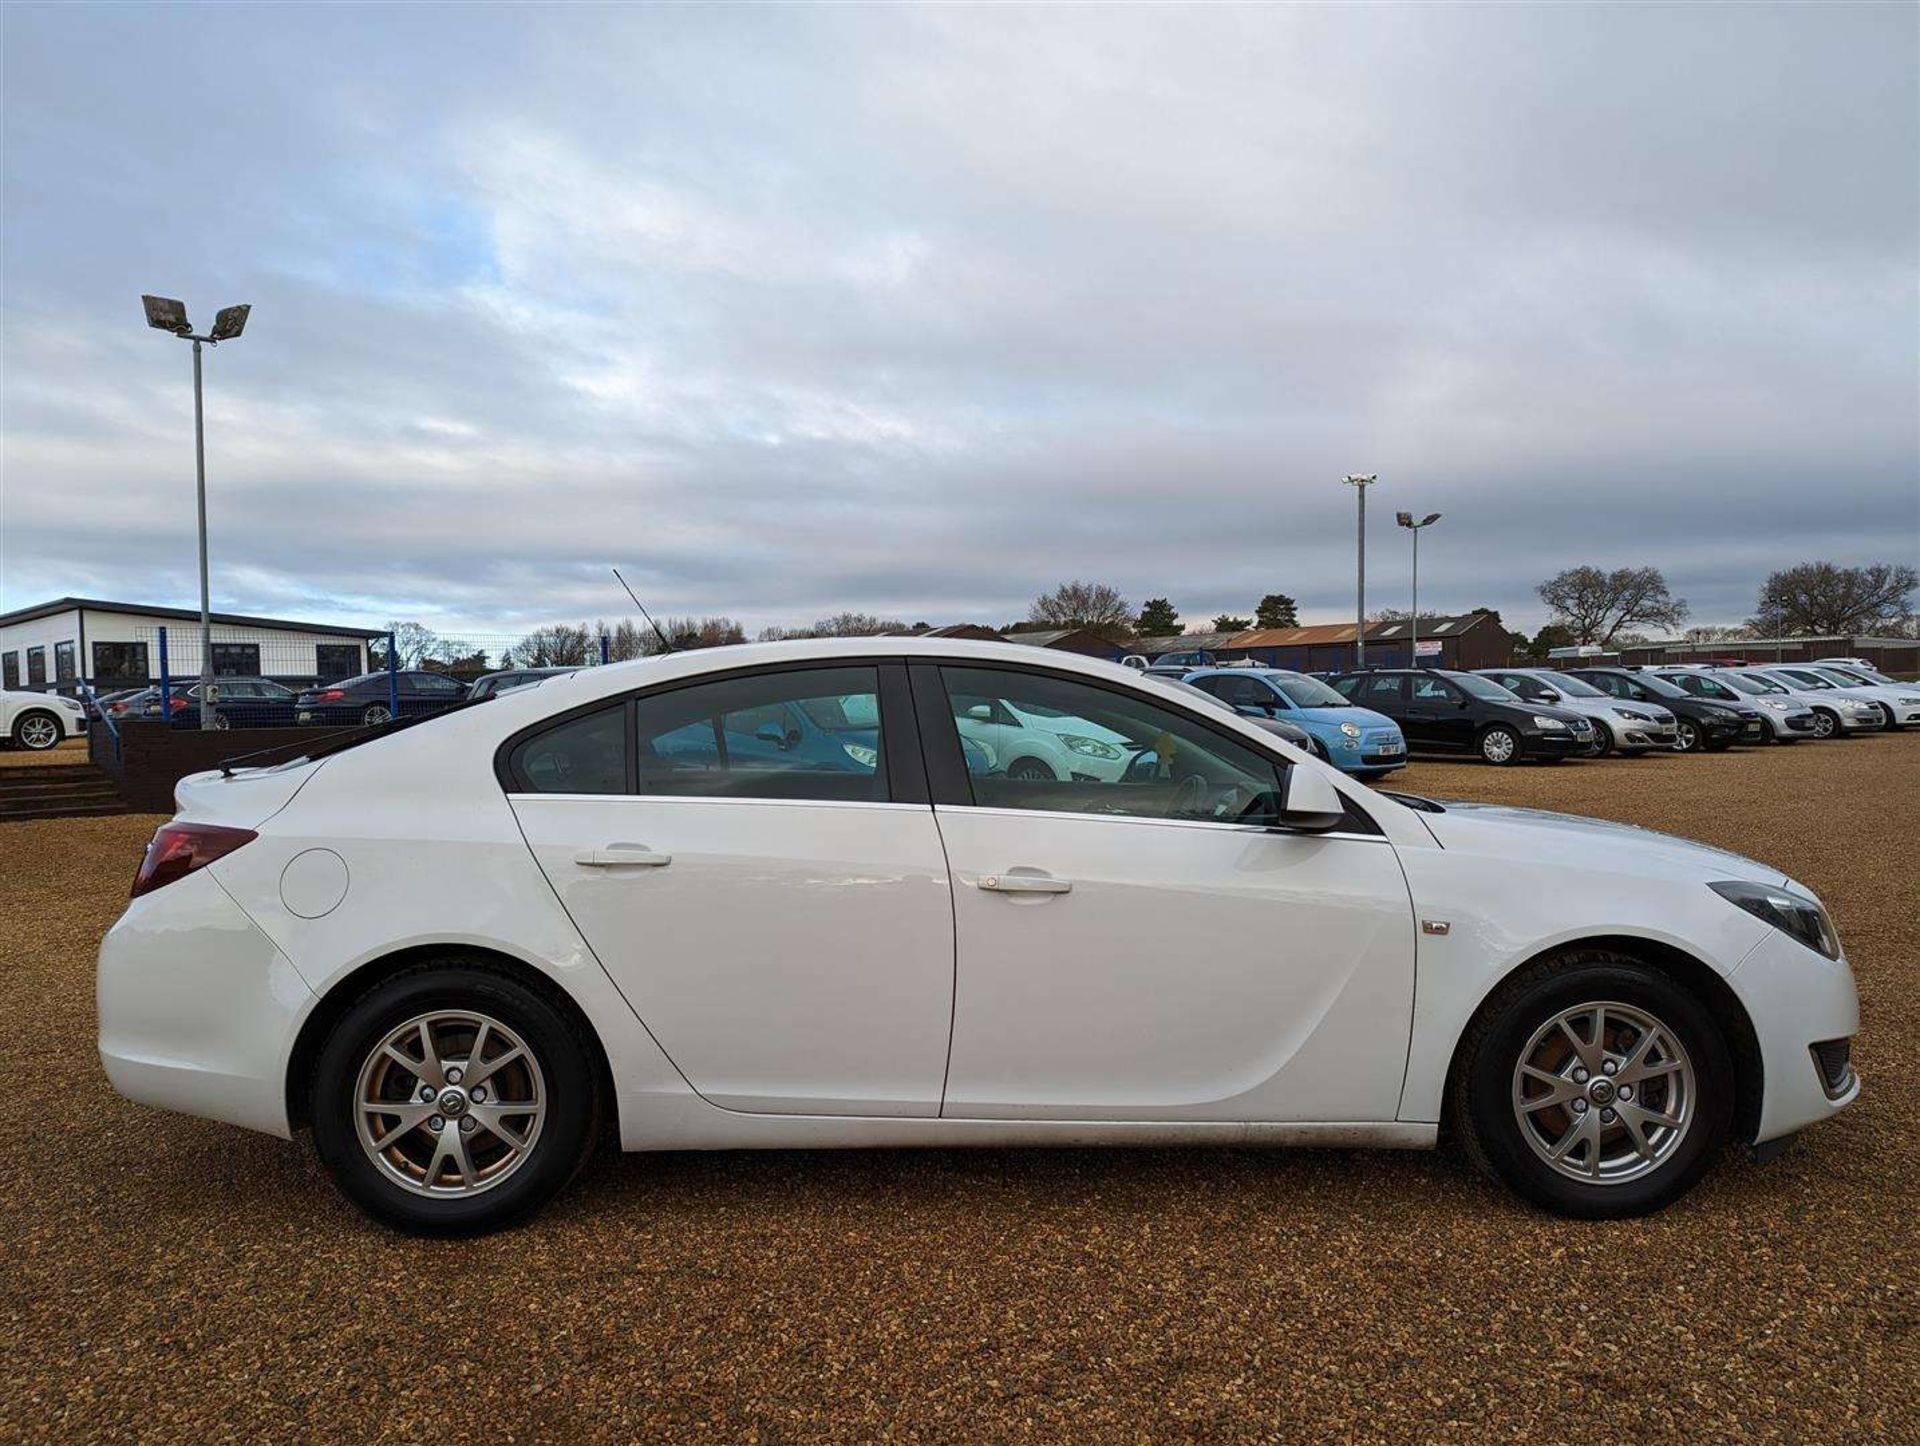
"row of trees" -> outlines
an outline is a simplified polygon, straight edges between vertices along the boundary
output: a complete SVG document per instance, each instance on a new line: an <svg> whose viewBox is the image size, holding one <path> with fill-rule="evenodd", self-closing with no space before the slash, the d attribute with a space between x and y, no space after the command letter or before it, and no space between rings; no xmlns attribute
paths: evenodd
<svg viewBox="0 0 1920 1446"><path fill-rule="evenodd" d="M1920 571L1907 564L1882 563L1850 568L1819 560L1771 572L1761 587L1754 615L1741 626L1707 626L1688 629L1684 636L1697 641L1737 640L1741 638L1868 634L1920 637L1920 616L1914 612L1913 593L1920 588ZM1589 565L1567 569L1538 585L1536 592L1554 613L1554 625L1568 636L1565 645L1588 644L1610 646L1643 640L1643 627L1677 631L1692 612L1685 600L1674 596L1658 567L1605 569Z"/></svg>
<svg viewBox="0 0 1920 1446"><path fill-rule="evenodd" d="M1082 629L1116 642L1136 637L1175 636L1182 631L1179 611L1169 598L1148 598L1136 616L1124 595L1111 585L1072 580L1038 596L1031 606L1027 622L1028 627ZM1296 599L1282 593L1271 593L1262 598L1250 618L1225 613L1212 618L1212 631L1243 631L1253 627L1274 628L1298 626Z"/></svg>

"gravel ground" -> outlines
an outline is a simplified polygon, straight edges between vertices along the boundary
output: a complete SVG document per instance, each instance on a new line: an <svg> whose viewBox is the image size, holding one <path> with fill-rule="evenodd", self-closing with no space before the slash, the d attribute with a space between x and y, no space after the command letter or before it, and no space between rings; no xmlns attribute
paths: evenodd
<svg viewBox="0 0 1920 1446"><path fill-rule="evenodd" d="M1687 1202L1651 1220L1614 1224L1565 1223L1528 1210L1445 1155L1204 1150L602 1156L558 1204L522 1231L465 1243L408 1241L373 1227L337 1198L305 1147L138 1108L111 1095L93 1052L92 952L118 910L152 817L0 824L0 926L10 945L0 985L6 1087L0 1439L300 1437L505 1440L660 1437L1312 1436L1349 1438L1726 1436L1920 1439L1916 1325L1920 942L1912 831L1920 802L1920 734L1764 751L1497 770L1464 764L1415 764L1396 787L1617 818L1683 834L1778 863L1823 893L1847 942L1863 993L1862 1101L1763 1169L1732 1155Z"/></svg>

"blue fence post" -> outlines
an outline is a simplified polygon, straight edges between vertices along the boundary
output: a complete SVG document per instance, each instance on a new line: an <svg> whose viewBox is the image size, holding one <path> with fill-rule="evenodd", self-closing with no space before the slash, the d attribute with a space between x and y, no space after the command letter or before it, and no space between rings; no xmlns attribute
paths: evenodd
<svg viewBox="0 0 1920 1446"><path fill-rule="evenodd" d="M600 664L607 665L611 660L610 652L611 644L610 635L603 631L599 638L600 652Z"/></svg>
<svg viewBox="0 0 1920 1446"><path fill-rule="evenodd" d="M391 630L386 637L389 698L389 711L391 717L397 719L399 714L398 676L396 634Z"/></svg>
<svg viewBox="0 0 1920 1446"><path fill-rule="evenodd" d="M171 723L171 684L168 645L168 629L164 626L159 626L157 632L161 697L159 714L163 722Z"/></svg>

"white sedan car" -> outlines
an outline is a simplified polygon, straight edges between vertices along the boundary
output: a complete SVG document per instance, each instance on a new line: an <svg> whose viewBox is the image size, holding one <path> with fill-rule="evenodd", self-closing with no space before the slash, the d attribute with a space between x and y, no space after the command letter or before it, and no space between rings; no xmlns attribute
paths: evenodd
<svg viewBox="0 0 1920 1446"><path fill-rule="evenodd" d="M52 748L67 738L84 736L88 726L84 705L77 700L55 694L22 690L0 690L0 740L15 747L36 751Z"/></svg>
<svg viewBox="0 0 1920 1446"><path fill-rule="evenodd" d="M1172 1143L1433 1147L1442 1131L1531 1202L1575 1216L1614 1217L1661 1208L1689 1189L1732 1139L1771 1149L1854 1099L1855 983L1825 911L1809 890L1766 865L1648 831L1525 810L1429 802L1371 791L1245 720L1107 664L1008 645L880 637L734 647L593 668L368 736L321 741L290 761L187 778L98 959L99 1048L112 1083L128 1098L286 1137L305 1128L342 1191L377 1218L416 1232L469 1233L521 1220L567 1184L608 1123L627 1150ZM1078 718L1122 740L1127 764L1110 781L970 772L958 721L984 696L1037 716ZM855 749L758 738L742 720L822 701L872 725Z"/></svg>

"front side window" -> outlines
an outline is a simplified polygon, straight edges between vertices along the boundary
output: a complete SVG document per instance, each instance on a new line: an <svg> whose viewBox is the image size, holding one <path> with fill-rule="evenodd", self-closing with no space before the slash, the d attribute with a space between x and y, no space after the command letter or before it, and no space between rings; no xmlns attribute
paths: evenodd
<svg viewBox="0 0 1920 1446"><path fill-rule="evenodd" d="M1419 702L1444 702L1452 700L1456 695L1447 682L1434 677L1422 676L1412 680L1412 698Z"/></svg>
<svg viewBox="0 0 1920 1446"><path fill-rule="evenodd" d="M521 743L513 752L511 769L521 790L546 793L619 794L627 792L627 757L628 741L625 703L618 703L556 725Z"/></svg>
<svg viewBox="0 0 1920 1446"><path fill-rule="evenodd" d="M882 802L889 799L880 722L878 670L874 666L786 670L697 684L644 697L636 701L638 786L642 795L862 802Z"/></svg>
<svg viewBox="0 0 1920 1446"><path fill-rule="evenodd" d="M1342 680L1342 690L1347 692L1363 705L1378 707L1388 707L1403 703L1407 697L1407 680L1401 675L1384 674Z"/></svg>
<svg viewBox="0 0 1920 1446"><path fill-rule="evenodd" d="M1277 761L1158 704L1130 694L1050 675L967 667L941 667L940 674L967 762L972 801L977 806L1180 821L1270 825L1276 817L1281 783ZM1003 714L1021 721L1018 730L994 723Z"/></svg>
<svg viewBox="0 0 1920 1446"><path fill-rule="evenodd" d="M1217 674L1202 679L1200 686L1222 701L1235 708L1248 707L1270 712L1275 706L1276 700L1270 688L1262 681L1253 677Z"/></svg>

